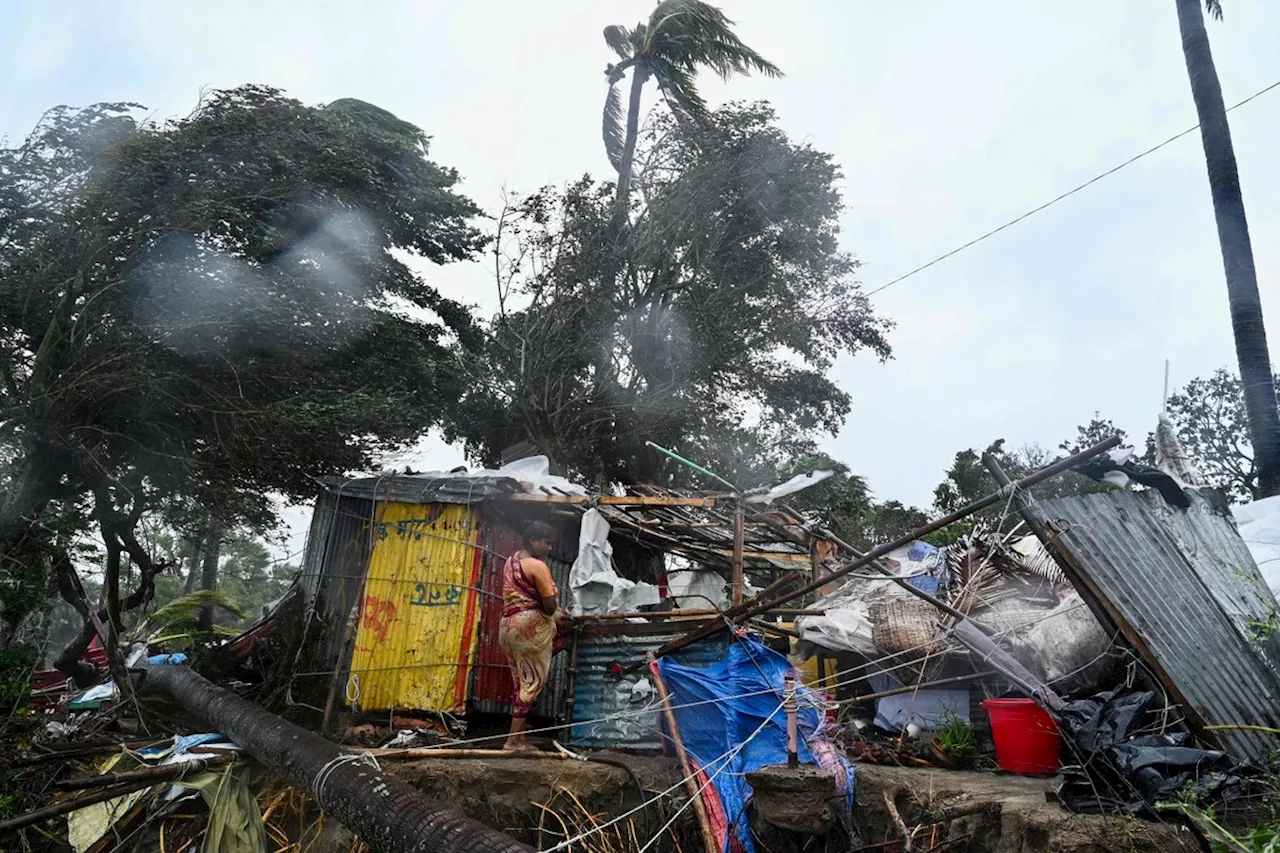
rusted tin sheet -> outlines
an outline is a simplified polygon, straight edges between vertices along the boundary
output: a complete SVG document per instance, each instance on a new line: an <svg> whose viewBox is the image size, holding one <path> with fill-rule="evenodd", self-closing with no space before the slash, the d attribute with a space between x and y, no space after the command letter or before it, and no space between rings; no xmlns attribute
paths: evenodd
<svg viewBox="0 0 1280 853"><path fill-rule="evenodd" d="M514 693L512 673L505 654L498 641L498 633L502 610L502 570L506 559L521 546L520 535L492 515L484 517L484 567L482 582L479 640L472 668L470 707L480 713L509 714ZM534 717L558 721L563 717L566 706L568 675L568 652L554 656L547 684L531 712ZM569 575L577 547L577 524L563 527L547 562L557 587L560 603L567 609L571 602Z"/></svg>
<svg viewBox="0 0 1280 853"><path fill-rule="evenodd" d="M329 667L337 666L342 655L346 623L356 602L372 546L371 529L373 506L370 502L335 492L323 492L317 498L305 548L301 584L306 608L318 624L308 624L308 637L322 636L322 644L316 662Z"/></svg>
<svg viewBox="0 0 1280 853"><path fill-rule="evenodd" d="M681 634L668 633L654 636L583 637L580 641L575 685L574 722L570 739L573 746L597 749L616 749L640 752L660 751L662 746L659 724L659 707L652 686L651 676L647 667L621 677L615 674L615 663L623 668L644 661L647 653L655 650ZM671 655L673 659L690 666L710 665L723 657L728 641L727 635L722 634L693 644Z"/></svg>
<svg viewBox="0 0 1280 853"><path fill-rule="evenodd" d="M1277 606L1217 493L1188 490L1193 505L1186 511L1169 507L1155 491L1120 491L1043 501L1040 507L1080 563L1090 585L1128 638L1186 712L1193 727L1242 725L1280 727L1280 615ZM1235 758L1264 758L1280 747L1280 739L1265 733L1238 729L1206 732Z"/></svg>

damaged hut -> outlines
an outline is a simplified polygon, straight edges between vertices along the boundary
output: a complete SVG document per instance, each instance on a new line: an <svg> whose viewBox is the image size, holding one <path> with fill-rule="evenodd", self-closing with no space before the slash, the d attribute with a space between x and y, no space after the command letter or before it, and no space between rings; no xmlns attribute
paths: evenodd
<svg viewBox="0 0 1280 853"><path fill-rule="evenodd" d="M798 567L808 571L820 550L800 527L787 528L781 516L752 513L735 537L734 500L710 494L644 488L622 495L588 496L582 487L548 473L545 458L535 456L497 471L438 474L400 474L325 481L311 523L301 584L308 623L322 625L315 679L332 678L331 697L354 712L509 713L512 694L510 670L498 641L504 560L520 546L519 530L530 520L548 521L558 533L548 562L565 609L593 618L577 637L571 654L558 656L533 715L558 723L603 717L620 702L630 703L636 678L624 686L611 672L643 661L645 654L689 629L680 619L705 615L752 592L749 579L768 579ZM657 713L643 725L623 731L578 730L579 739L597 746L657 748ZM710 662L725 651L723 642L702 645L698 651Z"/></svg>

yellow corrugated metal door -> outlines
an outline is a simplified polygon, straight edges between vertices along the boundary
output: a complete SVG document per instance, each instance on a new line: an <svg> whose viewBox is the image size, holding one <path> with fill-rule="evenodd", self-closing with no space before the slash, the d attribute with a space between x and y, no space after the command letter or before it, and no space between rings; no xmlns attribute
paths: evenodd
<svg viewBox="0 0 1280 853"><path fill-rule="evenodd" d="M362 710L404 709L457 712L465 706L469 666L477 640L478 594L480 563L479 516L466 506L447 504L425 505L392 503L380 505L347 687L347 701Z"/></svg>

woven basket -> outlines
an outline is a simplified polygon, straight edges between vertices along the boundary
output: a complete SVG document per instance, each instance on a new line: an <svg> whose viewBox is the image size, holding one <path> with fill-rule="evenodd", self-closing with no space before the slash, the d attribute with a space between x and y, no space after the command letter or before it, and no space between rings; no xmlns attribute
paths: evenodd
<svg viewBox="0 0 1280 853"><path fill-rule="evenodd" d="M905 660L912 660L941 653L945 650L944 636L937 625L941 615L932 604L914 599L890 599L875 603L869 610L869 618L872 624L872 641L876 648L885 653L896 655Z"/></svg>

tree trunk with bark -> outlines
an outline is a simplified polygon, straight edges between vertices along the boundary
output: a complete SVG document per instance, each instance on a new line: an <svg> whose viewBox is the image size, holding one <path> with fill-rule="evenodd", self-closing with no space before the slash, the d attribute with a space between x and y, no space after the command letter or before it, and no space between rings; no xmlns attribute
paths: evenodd
<svg viewBox="0 0 1280 853"><path fill-rule="evenodd" d="M646 66L642 60L633 67L624 147L618 170L617 197L619 208L624 214L628 206L633 173L633 165L638 136L639 120L643 87L650 73Z"/></svg>
<svg viewBox="0 0 1280 853"><path fill-rule="evenodd" d="M1236 161L1222 93L1210 47L1200 0L1176 0L1184 56L1198 117L1227 285L1230 312L1251 440L1258 472L1258 498L1280 494L1280 419L1251 244Z"/></svg>
<svg viewBox="0 0 1280 853"><path fill-rule="evenodd" d="M458 813L447 803L431 800L396 777L384 773L373 764L344 753L328 740L286 721L240 697L214 685L185 666L147 666L141 689L160 689L235 742L288 783L301 789L325 811L358 835L372 850L394 853L532 853L529 847L502 833Z"/></svg>
<svg viewBox="0 0 1280 853"><path fill-rule="evenodd" d="M214 524L208 528L204 538L204 546L203 563L201 577L201 589L210 591L217 590L220 553L222 538L222 531ZM212 632L214 625L214 605L207 605L201 610L198 622L198 631L205 633Z"/></svg>

